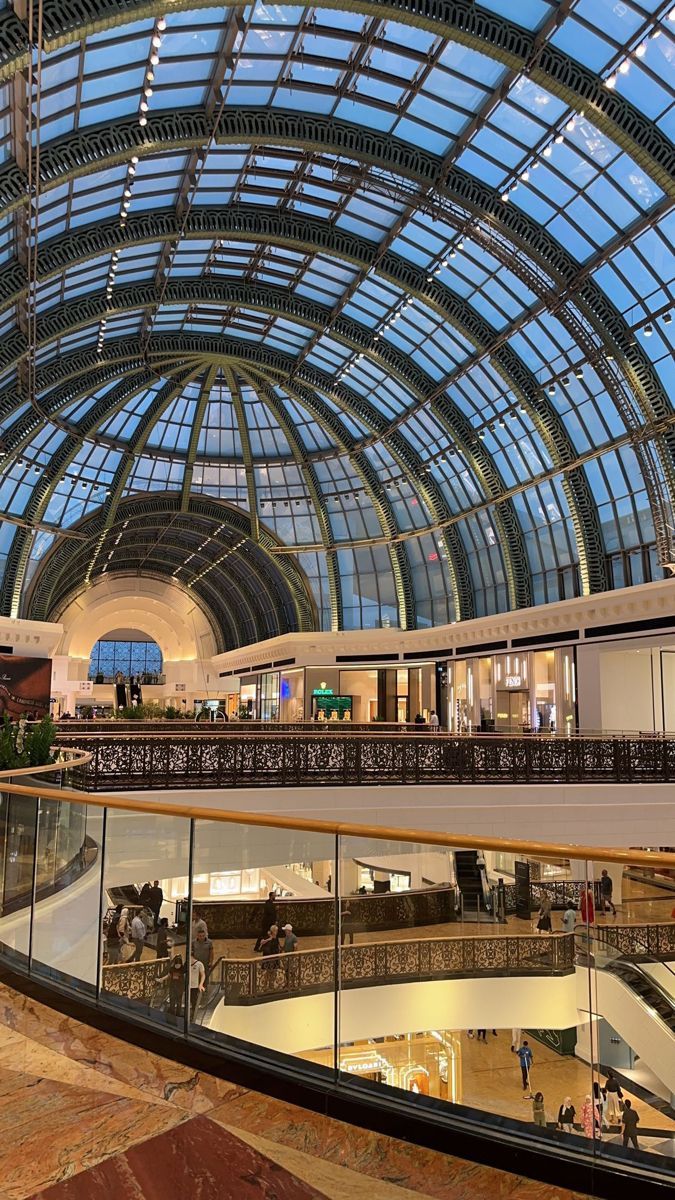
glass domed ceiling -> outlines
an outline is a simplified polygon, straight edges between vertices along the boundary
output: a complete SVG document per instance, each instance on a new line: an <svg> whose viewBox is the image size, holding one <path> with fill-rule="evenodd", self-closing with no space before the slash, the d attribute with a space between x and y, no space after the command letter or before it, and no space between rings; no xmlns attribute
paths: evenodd
<svg viewBox="0 0 675 1200"><path fill-rule="evenodd" d="M2 150L0 161L0 571L4 614L55 618L72 593L115 571L174 578L216 617L224 647L294 629L426 626L661 578L674 560L673 255L675 8L647 0L617 5L606 0L428 3L359 2L359 12L269 5L170 7L150 3L42 0L22 21L11 6L0 7ZM29 21L43 34L40 50L29 54Z"/></svg>

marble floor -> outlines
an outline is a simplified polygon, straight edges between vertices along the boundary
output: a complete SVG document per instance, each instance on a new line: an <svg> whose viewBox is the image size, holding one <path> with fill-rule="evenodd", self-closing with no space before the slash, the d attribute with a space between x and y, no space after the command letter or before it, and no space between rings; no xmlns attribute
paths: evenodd
<svg viewBox="0 0 675 1200"><path fill-rule="evenodd" d="M0 985L0 1200L188 1200L322 1200L350 1200L367 1195L370 1200L411 1200L422 1197L450 1200L584 1200L588 1197L365 1131L181 1066L74 1020Z"/></svg>

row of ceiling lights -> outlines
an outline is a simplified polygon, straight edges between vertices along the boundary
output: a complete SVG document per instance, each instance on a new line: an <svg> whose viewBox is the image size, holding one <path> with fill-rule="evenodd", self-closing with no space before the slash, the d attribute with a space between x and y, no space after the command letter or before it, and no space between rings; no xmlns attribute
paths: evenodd
<svg viewBox="0 0 675 1200"><path fill-rule="evenodd" d="M618 81L619 75L627 75L632 64L637 60L643 58L647 50L649 41L657 40L661 35L661 28L655 27L648 37L639 43L635 49L628 54L610 74L604 81L605 86L611 90L615 89ZM675 23L675 7L667 15L667 20L672 23Z"/></svg>
<svg viewBox="0 0 675 1200"><path fill-rule="evenodd" d="M153 93L154 69L160 62L159 52L161 45L161 36L166 28L166 18L162 16L155 21L145 74L142 95L139 105L139 125L146 126L150 99ZM137 155L132 155L127 170L120 207L120 229L125 229L132 196L132 191L137 165L139 160ZM106 300L111 302L115 278L119 263L119 251L115 250L112 255L106 286ZM105 316L100 323L97 347L98 353L102 352L107 322Z"/></svg>

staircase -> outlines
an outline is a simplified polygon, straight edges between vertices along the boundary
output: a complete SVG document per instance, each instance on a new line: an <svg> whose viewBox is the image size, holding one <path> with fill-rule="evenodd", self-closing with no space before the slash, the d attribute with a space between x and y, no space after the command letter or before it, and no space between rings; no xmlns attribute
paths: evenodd
<svg viewBox="0 0 675 1200"><path fill-rule="evenodd" d="M478 920L478 913L487 913L483 891L482 872L478 865L478 855L476 851L455 851L455 859L456 881L463 900L464 921Z"/></svg>

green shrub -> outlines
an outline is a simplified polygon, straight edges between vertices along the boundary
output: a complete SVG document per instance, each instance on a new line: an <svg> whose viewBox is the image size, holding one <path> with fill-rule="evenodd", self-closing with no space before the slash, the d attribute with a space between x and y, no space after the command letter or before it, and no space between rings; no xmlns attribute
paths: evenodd
<svg viewBox="0 0 675 1200"><path fill-rule="evenodd" d="M0 727L0 770L9 770L47 765L55 760L51 750L56 733L55 727L50 717L46 716L30 730L18 722L14 724L6 713Z"/></svg>

